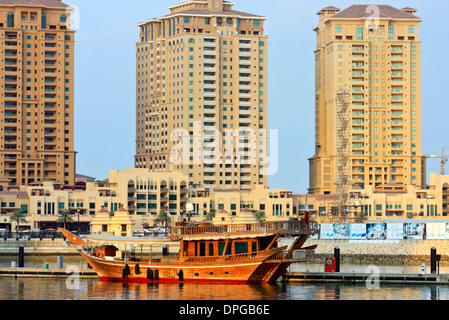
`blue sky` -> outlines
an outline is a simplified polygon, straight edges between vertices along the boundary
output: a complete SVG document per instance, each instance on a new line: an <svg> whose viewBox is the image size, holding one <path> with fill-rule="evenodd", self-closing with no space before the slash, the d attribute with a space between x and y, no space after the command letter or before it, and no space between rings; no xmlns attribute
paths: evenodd
<svg viewBox="0 0 449 320"><path fill-rule="evenodd" d="M147 19L167 14L169 6L176 4L181 0L133 0L129 1L75 0L65 3L78 7L80 14L80 24L76 34L75 81L75 149L77 153L77 173L92 176L98 179L106 179L111 168L121 170L132 167L135 148L135 44L138 39L139 30L136 24ZM269 129L279 129L279 169L277 174L269 177L269 188L286 188L296 193L306 193L308 185L308 158L314 155L314 64L315 34L312 29L318 24L317 12L324 7L331 5L344 9L352 4L365 4L360 1L324 0L235 0L234 9L266 16L265 31L269 37ZM443 146L449 146L449 105L447 96L449 92L449 74L448 43L444 37L449 30L449 26L443 23L449 10L449 0L410 1L392 0L381 4L388 4L398 8L411 7L418 9L417 15L424 19L420 28L420 37L423 42L422 51L422 154L439 154ZM439 159L430 159L427 166L428 172L439 172Z"/></svg>

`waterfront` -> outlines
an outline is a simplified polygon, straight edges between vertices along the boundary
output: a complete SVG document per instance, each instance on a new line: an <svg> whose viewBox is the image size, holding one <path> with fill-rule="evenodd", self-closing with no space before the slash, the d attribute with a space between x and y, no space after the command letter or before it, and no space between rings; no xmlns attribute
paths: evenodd
<svg viewBox="0 0 449 320"><path fill-rule="evenodd" d="M80 279L78 288L70 288L66 279L44 278L17 278L8 277L0 279L0 300L103 300L107 301L114 300L125 300L182 301L186 300L209 301L271 301L294 300L334 301L355 300L376 300L380 301L413 300L449 300L449 287L437 285L424 286L416 285L382 285L377 289L368 289L365 285L341 284L312 284L278 283L270 285L220 284L195 284L191 283L175 284L154 284L103 282L96 279Z"/></svg>
<svg viewBox="0 0 449 320"><path fill-rule="evenodd" d="M41 300L51 301L56 300L107 300L124 301L132 300L155 301L222 301L231 300L248 301L342 301L357 300L361 301L374 300L380 301L401 300L449 300L449 286L443 285L392 285L380 284L378 288L369 289L366 285L360 284L336 283L277 283L268 285L222 284L166 283L153 284L108 282L103 282L96 279L79 279L77 283L65 278L26 278L0 277L0 300L8 301ZM43 268L46 263L51 268L56 266L56 256L25 256L25 267L32 267ZM378 267L381 272L403 273L420 273L422 267L418 265L387 265ZM289 269L290 272L323 271L324 266L319 263L293 264ZM79 268L86 268L86 263L80 256L64 256L64 268L75 266ZM355 264L344 264L340 267L342 272L369 272L369 265ZM0 268L8 268L16 257L0 257ZM440 273L449 273L449 266L440 266Z"/></svg>

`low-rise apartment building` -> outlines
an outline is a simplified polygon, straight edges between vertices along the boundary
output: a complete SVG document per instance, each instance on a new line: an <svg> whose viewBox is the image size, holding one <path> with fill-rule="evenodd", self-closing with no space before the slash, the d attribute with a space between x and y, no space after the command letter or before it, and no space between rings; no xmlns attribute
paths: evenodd
<svg viewBox="0 0 449 320"><path fill-rule="evenodd" d="M25 221L19 222L19 229L38 229L43 230L63 225L60 212L68 211L67 226L71 230L91 231L91 223L100 212L112 214L123 208L129 215L134 229L140 228L142 224L154 225L156 218L162 210L167 212L172 223L187 220L201 222L210 219L210 213L214 213L216 218L225 211L226 221L238 221L241 216L248 216L248 212L264 212L264 218L269 221L304 217L307 202L312 220L322 223L328 223L337 216L338 197L334 195L296 195L286 189L268 189L260 185L250 190L224 189L209 190L188 188L189 178L180 172L150 172L146 169L133 168L122 171L110 170L108 180L89 182L84 186L70 187L50 181L42 181L33 186L12 187L0 180L0 210L0 230L15 231L17 223L10 218L14 211L21 210L25 215ZM449 213L449 175L430 174L430 183L427 187L407 186L389 184L351 192L352 209L348 218L351 223L358 218L373 220L373 219L445 219ZM192 212L185 211L189 202L194 207Z"/></svg>

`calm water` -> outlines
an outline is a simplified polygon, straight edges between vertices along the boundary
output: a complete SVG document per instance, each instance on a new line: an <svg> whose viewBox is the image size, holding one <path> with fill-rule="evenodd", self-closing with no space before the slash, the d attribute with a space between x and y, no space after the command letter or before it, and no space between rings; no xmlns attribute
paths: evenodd
<svg viewBox="0 0 449 320"><path fill-rule="evenodd" d="M52 279L46 278L18 278L0 277L0 300L155 300L231 300L359 300L449 300L449 286L381 285L379 289L369 289L361 284L314 284L278 283L271 285L216 284L153 284L102 282L96 279L80 279L77 287L73 288L73 282L69 282L63 278ZM43 268L48 263L50 268L56 268L56 257L33 257L25 256L25 267L32 267ZM381 272L408 273L421 273L421 266L378 266ZM320 264L307 263L309 264L297 264L290 267L290 271L322 271L324 267ZM85 269L87 264L81 257L64 257L64 268L72 265ZM341 265L341 272L366 272L368 266L362 265ZM10 267L15 257L0 257L0 267ZM440 273L449 273L449 266L440 266Z"/></svg>
<svg viewBox="0 0 449 320"><path fill-rule="evenodd" d="M231 285L219 284L148 284L105 282L93 279L81 280L77 289L69 289L64 279L0 278L0 300L178 300L250 300L254 301L269 300L399 300L449 300L449 288L445 286L406 286L398 285L380 286L380 289L368 289L362 285L338 284L285 284L279 283L272 285L243 285L235 284Z"/></svg>

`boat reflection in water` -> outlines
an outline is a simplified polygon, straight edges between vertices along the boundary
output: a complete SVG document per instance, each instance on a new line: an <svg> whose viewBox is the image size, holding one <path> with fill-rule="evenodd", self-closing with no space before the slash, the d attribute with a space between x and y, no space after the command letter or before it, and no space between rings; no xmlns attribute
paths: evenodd
<svg viewBox="0 0 449 320"><path fill-rule="evenodd" d="M204 301L213 300L278 300L282 290L283 285L279 283L275 284L262 284L254 285L246 284L202 283L147 283L107 281L99 281L88 291L96 293L95 299L128 300L194 300ZM88 299L92 299L91 295Z"/></svg>

